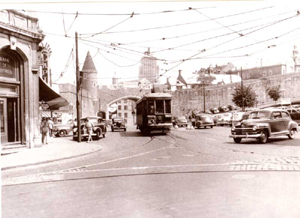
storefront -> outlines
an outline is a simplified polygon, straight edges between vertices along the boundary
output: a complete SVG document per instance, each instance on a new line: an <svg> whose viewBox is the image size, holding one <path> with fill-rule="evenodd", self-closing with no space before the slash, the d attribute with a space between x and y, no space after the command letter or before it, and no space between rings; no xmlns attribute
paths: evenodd
<svg viewBox="0 0 300 218"><path fill-rule="evenodd" d="M38 69L37 52L39 43L43 40L44 36L38 28L38 19L18 12L13 10L0 10L0 113L1 147L3 149L12 146L25 146L32 148L40 141L39 120L39 80Z"/></svg>

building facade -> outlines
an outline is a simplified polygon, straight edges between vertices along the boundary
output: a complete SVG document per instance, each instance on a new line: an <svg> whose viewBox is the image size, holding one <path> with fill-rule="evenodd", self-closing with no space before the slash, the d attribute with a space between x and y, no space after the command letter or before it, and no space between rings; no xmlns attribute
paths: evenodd
<svg viewBox="0 0 300 218"><path fill-rule="evenodd" d="M124 99L117 102L117 116L125 119L127 124L130 125L136 124L135 123L135 102L127 99Z"/></svg>
<svg viewBox="0 0 300 218"><path fill-rule="evenodd" d="M39 98L39 78L38 55L39 43L43 40L44 36L38 25L38 19L18 12L14 10L0 10L0 98L0 116L1 144L2 148L11 146L22 145L31 148L40 143L40 139Z"/></svg>
<svg viewBox="0 0 300 218"><path fill-rule="evenodd" d="M144 78L151 82L151 83L155 83L159 77L159 67L157 64L157 58L153 57L150 52L150 50L149 48L147 52L145 52L146 57L145 55L141 60L141 65L139 69L139 80L143 79Z"/></svg>

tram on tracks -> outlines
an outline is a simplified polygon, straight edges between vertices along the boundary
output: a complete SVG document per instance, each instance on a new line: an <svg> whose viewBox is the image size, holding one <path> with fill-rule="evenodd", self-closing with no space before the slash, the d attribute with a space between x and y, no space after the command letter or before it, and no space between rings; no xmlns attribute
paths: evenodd
<svg viewBox="0 0 300 218"><path fill-rule="evenodd" d="M141 99L136 102L136 118L137 128L145 135L149 135L153 131L168 132L172 126L172 122L171 105L172 95L165 93L151 93L144 95Z"/></svg>

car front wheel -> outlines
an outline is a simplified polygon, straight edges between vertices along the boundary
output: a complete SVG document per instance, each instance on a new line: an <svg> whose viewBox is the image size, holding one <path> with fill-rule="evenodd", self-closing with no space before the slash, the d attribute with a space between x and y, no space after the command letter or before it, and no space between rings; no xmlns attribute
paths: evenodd
<svg viewBox="0 0 300 218"><path fill-rule="evenodd" d="M234 138L234 142L236 143L240 143L242 139L240 138Z"/></svg>
<svg viewBox="0 0 300 218"><path fill-rule="evenodd" d="M294 139L295 135L295 131L296 132L294 129L292 129L288 132L290 132L288 136L290 140L291 139Z"/></svg>
<svg viewBox="0 0 300 218"><path fill-rule="evenodd" d="M60 130L58 134L60 136L58 137L63 137L67 135L67 134L66 130Z"/></svg>
<svg viewBox="0 0 300 218"><path fill-rule="evenodd" d="M260 135L259 141L263 144L265 144L268 140L268 135L266 131L264 131L261 133L261 137Z"/></svg>

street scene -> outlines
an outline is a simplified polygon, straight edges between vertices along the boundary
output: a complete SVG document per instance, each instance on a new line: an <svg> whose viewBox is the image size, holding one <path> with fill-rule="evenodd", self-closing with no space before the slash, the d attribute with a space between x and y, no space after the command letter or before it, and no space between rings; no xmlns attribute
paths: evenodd
<svg viewBox="0 0 300 218"><path fill-rule="evenodd" d="M300 214L300 132L300 28L297 24L300 18L300 7L292 2L197 1L173 2L80 2L21 2L14 5L0 2L0 115L1 143L1 215L6 218L91 217L193 217L298 218Z"/></svg>

